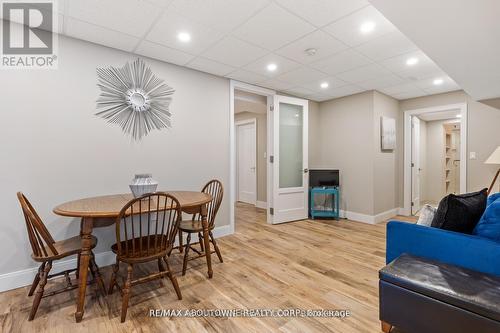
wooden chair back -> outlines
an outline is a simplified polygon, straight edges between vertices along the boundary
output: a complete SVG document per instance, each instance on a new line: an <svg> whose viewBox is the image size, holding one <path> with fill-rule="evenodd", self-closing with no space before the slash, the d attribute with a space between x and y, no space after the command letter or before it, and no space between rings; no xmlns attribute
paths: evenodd
<svg viewBox="0 0 500 333"><path fill-rule="evenodd" d="M221 204L223 197L223 192L224 192L222 183L218 180L214 180L216 179L210 181L203 187L202 192L212 195L212 201L208 205L207 214L207 218L209 229L214 229L215 220L216 216Z"/></svg>
<svg viewBox="0 0 500 333"><path fill-rule="evenodd" d="M59 255L54 245L55 241L29 201L22 192L18 192L17 196L21 206L25 219L28 236L33 253L33 256L39 258L48 258Z"/></svg>
<svg viewBox="0 0 500 333"><path fill-rule="evenodd" d="M169 194L161 192L156 192L143 195L128 202L122 209L117 217L116 224L117 253L120 258L148 259L149 258L167 254L171 251L175 238L177 234L182 215L181 210L181 205L175 197Z"/></svg>

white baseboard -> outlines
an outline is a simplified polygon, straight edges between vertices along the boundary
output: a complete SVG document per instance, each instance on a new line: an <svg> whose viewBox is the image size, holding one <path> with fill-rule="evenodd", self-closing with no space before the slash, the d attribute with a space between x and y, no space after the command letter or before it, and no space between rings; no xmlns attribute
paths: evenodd
<svg viewBox="0 0 500 333"><path fill-rule="evenodd" d="M1 274L0 277L0 292L14 289L26 286L31 284L38 269L38 267L32 267L27 269ZM95 259L98 266L102 267L112 265L115 261L115 254L111 251L107 251L105 252L95 253ZM76 267L77 263L76 257L73 258L54 262L51 273L55 273L66 270L72 269ZM213 232L215 238L219 238L234 233L233 229L229 224L224 226L216 227Z"/></svg>
<svg viewBox="0 0 500 333"><path fill-rule="evenodd" d="M259 208L263 209L267 209L267 202L263 201L257 201L256 203L256 207Z"/></svg>
<svg viewBox="0 0 500 333"><path fill-rule="evenodd" d="M361 222L369 224L375 224L386 220L399 214L399 208L396 208L389 210L376 215L369 215L355 212L340 210L340 216L354 221Z"/></svg>

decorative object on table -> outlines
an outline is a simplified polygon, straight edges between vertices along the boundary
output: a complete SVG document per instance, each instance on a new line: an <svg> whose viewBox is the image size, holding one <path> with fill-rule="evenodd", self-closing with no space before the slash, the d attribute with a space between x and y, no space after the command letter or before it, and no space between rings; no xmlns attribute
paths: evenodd
<svg viewBox="0 0 500 333"><path fill-rule="evenodd" d="M499 145L496 149L489 157L485 162L485 164L489 164L500 165L500 147ZM500 168L499 168L496 173L490 186L488 189L488 194L490 194L500 173Z"/></svg>
<svg viewBox="0 0 500 333"><path fill-rule="evenodd" d="M147 193L155 193L158 185L158 182L152 179L152 174L136 174L132 182L129 186L131 191L135 198L139 197Z"/></svg>
<svg viewBox="0 0 500 333"><path fill-rule="evenodd" d="M394 150L396 147L396 122L394 118L386 117L381 117L381 150Z"/></svg>
<svg viewBox="0 0 500 333"><path fill-rule="evenodd" d="M458 195L450 194L443 198L439 204L438 208L431 225L433 227L462 233L471 234L485 211L487 202L487 189L480 190L482 191Z"/></svg>
<svg viewBox="0 0 500 333"><path fill-rule="evenodd" d="M419 216L419 218L417 222L418 225L428 226L430 227L431 225L437 210L437 208L432 206L428 204L425 204L420 211Z"/></svg>
<svg viewBox="0 0 500 333"><path fill-rule="evenodd" d="M125 133L130 135L135 140L140 140L152 130L171 127L169 107L174 90L161 79L154 75L150 68L146 66L145 62L139 58L131 63L127 63L122 67L97 68L98 83L101 93L97 101L97 108L101 110L95 114L113 123L119 125Z"/></svg>

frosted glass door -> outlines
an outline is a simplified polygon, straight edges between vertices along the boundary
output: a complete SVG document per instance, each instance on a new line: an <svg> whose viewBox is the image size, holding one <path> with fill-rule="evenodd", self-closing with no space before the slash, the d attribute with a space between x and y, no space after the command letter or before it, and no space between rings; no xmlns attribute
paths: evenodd
<svg viewBox="0 0 500 333"><path fill-rule="evenodd" d="M279 155L280 159L279 168L279 187L282 188L303 187L303 107L300 105L296 105L285 103L280 103L279 108Z"/></svg>
<svg viewBox="0 0 500 333"><path fill-rule="evenodd" d="M308 207L307 203L308 195L308 157L307 153L308 141L308 136L307 131L308 125L308 101L306 100L283 96L275 96L273 122L273 145L274 149L273 184L273 212L272 223L279 223L305 219L308 217Z"/></svg>

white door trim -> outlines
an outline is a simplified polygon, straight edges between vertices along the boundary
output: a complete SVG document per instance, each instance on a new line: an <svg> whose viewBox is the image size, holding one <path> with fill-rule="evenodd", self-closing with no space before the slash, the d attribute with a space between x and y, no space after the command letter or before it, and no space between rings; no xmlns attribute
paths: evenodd
<svg viewBox="0 0 500 333"><path fill-rule="evenodd" d="M235 136L237 139L237 127L240 126L251 124L253 124L254 128L255 140L255 154L256 168L258 163L257 154L258 147L257 146L257 119L255 118L252 118L243 120L239 121L236 121L234 125L235 127ZM255 200L253 203L255 206L257 203L257 190L258 192L257 185L258 181L257 180L257 168L255 171ZM238 175L237 174L235 178L236 182L236 189L235 193L239 193L238 183L239 181ZM236 158L238 161L238 154L236 154ZM238 168L236 168L237 172Z"/></svg>
<svg viewBox="0 0 500 333"><path fill-rule="evenodd" d="M461 119L460 117L461 127L460 167L460 193L467 193L467 152L468 140L467 142L468 132L467 126L468 118L468 112L467 103L458 103L439 106L410 110L406 110L403 112L404 116L404 200L403 215L411 215L411 116L434 112L446 111L454 109L460 109Z"/></svg>
<svg viewBox="0 0 500 333"><path fill-rule="evenodd" d="M273 102L272 101L276 92L272 90L260 87L234 80L230 80L230 111L229 118L230 124L229 128L230 130L229 137L230 141L229 154L229 168L230 172L229 185L230 207L229 206L230 220L230 234L234 233L235 213L234 205L236 200L236 151L235 138L234 115L234 102L235 90L240 90L257 94L267 96L267 112L269 116L269 109ZM269 201L270 193L268 184L267 200ZM269 185L269 170L268 172L267 181ZM269 217L269 203L267 209ZM268 171L269 169L269 158L268 160ZM269 157L269 149L267 149L268 155ZM269 146L269 140L268 142L268 148ZM269 123L268 128L269 130Z"/></svg>

